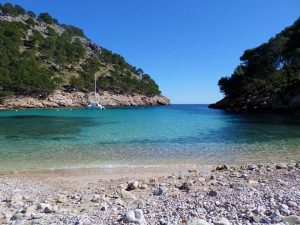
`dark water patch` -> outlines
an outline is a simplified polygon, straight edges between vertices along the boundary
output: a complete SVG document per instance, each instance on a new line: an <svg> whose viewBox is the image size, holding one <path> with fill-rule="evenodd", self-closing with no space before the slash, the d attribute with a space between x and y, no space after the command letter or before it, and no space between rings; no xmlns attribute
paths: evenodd
<svg viewBox="0 0 300 225"><path fill-rule="evenodd" d="M84 128L98 125L98 123L93 120L88 118L76 117L67 117L51 116L27 115L25 116L16 116L0 117L0 135L5 137L6 139L13 140L31 139L35 139L68 138L72 138Z"/></svg>
<svg viewBox="0 0 300 225"><path fill-rule="evenodd" d="M270 125L274 126L275 125L294 126L297 126L299 129L300 123L300 118L295 116L280 115L254 114L227 114L228 116L227 120L228 119L231 123L250 124L262 124L266 126Z"/></svg>

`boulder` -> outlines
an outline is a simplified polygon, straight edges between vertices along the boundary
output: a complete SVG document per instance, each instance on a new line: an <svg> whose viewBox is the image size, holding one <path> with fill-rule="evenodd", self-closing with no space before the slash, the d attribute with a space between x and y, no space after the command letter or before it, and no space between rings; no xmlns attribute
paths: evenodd
<svg viewBox="0 0 300 225"><path fill-rule="evenodd" d="M143 212L141 209L136 209L134 210L133 210L126 212L124 216L123 217L123 221L126 222L132 223L136 223L140 225L146 225L147 223L144 217Z"/></svg>
<svg viewBox="0 0 300 225"><path fill-rule="evenodd" d="M129 183L126 189L128 191L134 190L138 188L139 186L139 182L138 181L134 181L134 182Z"/></svg>
<svg viewBox="0 0 300 225"><path fill-rule="evenodd" d="M131 193L130 192L123 189L122 189L118 191L119 196L125 200L136 200L136 197Z"/></svg>

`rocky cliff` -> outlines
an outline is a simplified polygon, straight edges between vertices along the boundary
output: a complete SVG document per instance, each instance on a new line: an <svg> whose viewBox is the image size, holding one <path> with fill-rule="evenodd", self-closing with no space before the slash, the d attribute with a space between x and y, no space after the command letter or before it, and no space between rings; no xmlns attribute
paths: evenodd
<svg viewBox="0 0 300 225"><path fill-rule="evenodd" d="M148 96L137 94L118 94L106 91L99 93L95 96L93 92L88 93L80 92L66 92L58 90L53 93L45 98L37 98L25 96L14 97L5 99L0 105L0 110L15 109L38 108L49 108L72 107L82 107L91 101L95 103L98 103L107 107L128 106L149 106L166 105L170 104L169 99L163 96L158 95L152 96Z"/></svg>
<svg viewBox="0 0 300 225"><path fill-rule="evenodd" d="M226 97L219 101L214 104L209 105L210 108L221 109L234 112L261 112L284 113L293 113L300 114L300 88L289 92L283 95L277 95L275 94L267 96L254 96L256 95L248 96L244 96L233 98Z"/></svg>

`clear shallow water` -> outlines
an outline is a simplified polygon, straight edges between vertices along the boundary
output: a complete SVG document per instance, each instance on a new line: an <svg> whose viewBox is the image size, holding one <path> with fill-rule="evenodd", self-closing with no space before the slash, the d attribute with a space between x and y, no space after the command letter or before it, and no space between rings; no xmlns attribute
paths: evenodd
<svg viewBox="0 0 300 225"><path fill-rule="evenodd" d="M5 111L0 111L0 170L33 170L63 168L156 165L163 165L167 163L203 163L207 164L226 163L234 163L270 161L285 159L300 159L300 117L258 114L233 114L217 110L208 109L206 105L173 105L166 107L126 108L108 109L103 111L83 109L60 109Z"/></svg>

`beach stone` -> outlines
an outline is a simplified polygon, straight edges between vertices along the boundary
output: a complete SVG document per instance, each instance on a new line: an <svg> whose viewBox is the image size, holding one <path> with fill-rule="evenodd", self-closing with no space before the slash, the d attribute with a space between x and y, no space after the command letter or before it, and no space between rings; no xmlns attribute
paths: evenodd
<svg viewBox="0 0 300 225"><path fill-rule="evenodd" d="M82 201L82 196L79 194L73 194L71 197L71 199L77 201L77 202Z"/></svg>
<svg viewBox="0 0 300 225"><path fill-rule="evenodd" d="M36 214L32 214L31 217L33 219L39 219L43 217L43 214L42 213L38 213Z"/></svg>
<svg viewBox="0 0 300 225"><path fill-rule="evenodd" d="M294 169L294 166L290 164L289 165L288 163L287 168L289 171Z"/></svg>
<svg viewBox="0 0 300 225"><path fill-rule="evenodd" d="M300 162L296 162L295 167L299 169L300 169Z"/></svg>
<svg viewBox="0 0 300 225"><path fill-rule="evenodd" d="M247 166L247 170L257 170L258 168L258 166L254 164L251 164Z"/></svg>
<svg viewBox="0 0 300 225"><path fill-rule="evenodd" d="M79 220L75 222L75 225L84 225L84 222L81 220Z"/></svg>
<svg viewBox="0 0 300 225"><path fill-rule="evenodd" d="M250 222L259 223L261 219L261 217L260 216L252 215L250 216L249 217Z"/></svg>
<svg viewBox="0 0 300 225"><path fill-rule="evenodd" d="M95 194L95 196L94 194L91 200L92 202L97 203L100 201L100 195L99 194Z"/></svg>
<svg viewBox="0 0 300 225"><path fill-rule="evenodd" d="M206 181L207 180L203 177L199 177L201 178L198 178L198 181L204 184Z"/></svg>
<svg viewBox="0 0 300 225"><path fill-rule="evenodd" d="M134 223L138 223L140 225L146 225L147 223L144 217L143 212L141 209L137 209L133 210L126 212L123 218L124 221L127 222Z"/></svg>
<svg viewBox="0 0 300 225"><path fill-rule="evenodd" d="M192 189L192 185L188 182L184 182L179 188L179 190L191 191L190 190Z"/></svg>
<svg viewBox="0 0 300 225"><path fill-rule="evenodd" d="M37 205L32 205L28 206L25 210L25 213L29 213L30 214L35 213L37 209Z"/></svg>
<svg viewBox="0 0 300 225"><path fill-rule="evenodd" d="M23 200L23 196L22 195L17 193L18 194L12 194L8 200L12 202L16 202L21 201Z"/></svg>
<svg viewBox="0 0 300 225"><path fill-rule="evenodd" d="M265 224L270 224L271 223L271 219L266 217L262 217L264 218L261 218L259 222Z"/></svg>
<svg viewBox="0 0 300 225"><path fill-rule="evenodd" d="M263 206L258 206L252 211L256 214L264 214L266 210L267 209Z"/></svg>
<svg viewBox="0 0 300 225"><path fill-rule="evenodd" d="M51 208L51 205L47 203L40 203L37 205L37 209L43 211L44 211L46 207Z"/></svg>
<svg viewBox="0 0 300 225"><path fill-rule="evenodd" d="M277 223L282 221L282 220L281 216L279 212L275 212L271 214L270 217L272 219L272 223L273 222Z"/></svg>
<svg viewBox="0 0 300 225"><path fill-rule="evenodd" d="M218 192L217 194L217 191L212 190L207 194L211 197L213 197L217 196Z"/></svg>
<svg viewBox="0 0 300 225"><path fill-rule="evenodd" d="M223 217L221 219L215 222L214 221L214 225L231 225L231 224L227 218Z"/></svg>
<svg viewBox="0 0 300 225"><path fill-rule="evenodd" d="M298 206L296 202L292 201L288 201L287 204L289 207L297 207Z"/></svg>
<svg viewBox="0 0 300 225"><path fill-rule="evenodd" d="M187 224L188 225L212 225L206 221L202 219L192 219L188 221Z"/></svg>
<svg viewBox="0 0 300 225"><path fill-rule="evenodd" d="M115 200L115 204L123 206L124 204L123 200L122 200L119 198Z"/></svg>
<svg viewBox="0 0 300 225"><path fill-rule="evenodd" d="M142 208L145 204L145 202L141 199L139 199L135 201L134 204L134 206L135 204L137 208Z"/></svg>
<svg viewBox="0 0 300 225"><path fill-rule="evenodd" d="M230 188L231 188L235 189L240 190L246 187L247 185L245 183L239 182L232 182L231 184L230 182L230 186L229 184Z"/></svg>
<svg viewBox="0 0 300 225"><path fill-rule="evenodd" d="M160 196L166 194L167 190L167 189L168 188L164 187L161 186L157 188L153 193L154 196Z"/></svg>
<svg viewBox="0 0 300 225"><path fill-rule="evenodd" d="M254 185L258 184L258 181L254 180L248 180L248 182L250 185Z"/></svg>
<svg viewBox="0 0 300 225"><path fill-rule="evenodd" d="M134 182L129 183L126 189L126 191L130 191L135 190L139 187L139 182L138 181L134 181Z"/></svg>
<svg viewBox="0 0 300 225"><path fill-rule="evenodd" d="M300 224L300 217L295 215L292 215L284 217L283 216L282 221L283 221L289 224L290 225L296 225Z"/></svg>
<svg viewBox="0 0 300 225"><path fill-rule="evenodd" d="M46 213L52 213L53 211L51 206L46 206L43 212Z"/></svg>
<svg viewBox="0 0 300 225"><path fill-rule="evenodd" d="M67 201L67 196L65 195L59 194L56 198L56 202L59 203L66 203Z"/></svg>
<svg viewBox="0 0 300 225"><path fill-rule="evenodd" d="M118 193L120 197L126 200L136 200L136 197L131 193L130 192L123 189L120 189Z"/></svg>
<svg viewBox="0 0 300 225"><path fill-rule="evenodd" d="M198 208L197 209L197 213L200 214L205 214L207 210L204 208L200 207Z"/></svg>
<svg viewBox="0 0 300 225"><path fill-rule="evenodd" d="M147 184L140 184L139 187L141 189L147 189L148 188Z"/></svg>
<svg viewBox="0 0 300 225"><path fill-rule="evenodd" d="M215 170L220 171L224 170L228 170L228 167L225 165L218 165L215 169Z"/></svg>
<svg viewBox="0 0 300 225"><path fill-rule="evenodd" d="M286 164L282 163L276 164L276 167L274 168L279 169L287 169L288 168Z"/></svg>
<svg viewBox="0 0 300 225"><path fill-rule="evenodd" d="M286 215L286 216L290 214L290 211L288 206L284 204L281 204L279 208L279 212L280 211L282 215Z"/></svg>
<svg viewBox="0 0 300 225"><path fill-rule="evenodd" d="M11 220L13 220L20 221L22 218L23 214L19 213L14 214L11 218Z"/></svg>
<svg viewBox="0 0 300 225"><path fill-rule="evenodd" d="M102 203L100 206L100 210L102 211L106 211L108 209L108 205L106 203Z"/></svg>

